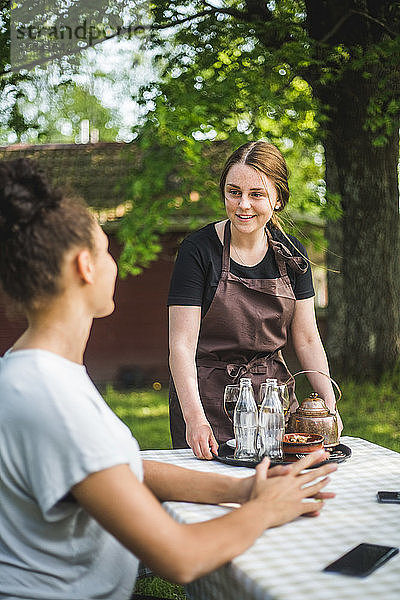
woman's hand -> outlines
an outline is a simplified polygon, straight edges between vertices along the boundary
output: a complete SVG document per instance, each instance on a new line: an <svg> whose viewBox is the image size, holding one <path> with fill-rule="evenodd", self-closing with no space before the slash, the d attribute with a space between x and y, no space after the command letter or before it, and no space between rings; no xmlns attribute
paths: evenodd
<svg viewBox="0 0 400 600"><path fill-rule="evenodd" d="M211 427L207 420L197 421L189 420L186 424L186 440L197 458L211 460L213 457L212 453L217 454L218 450L218 444L216 440Z"/></svg>
<svg viewBox="0 0 400 600"><path fill-rule="evenodd" d="M286 473L281 470L278 476L272 477L274 469L269 470L269 459L264 459L257 467L250 499L263 502L270 517L269 526L274 527L292 520L301 515L317 516L323 506L323 500L334 497L334 493L322 493L321 491L329 482L327 475L337 469L337 464L329 463L304 473L301 472L316 463L326 460L329 455L323 451L315 451L293 465L286 467ZM322 477L321 481L316 481Z"/></svg>

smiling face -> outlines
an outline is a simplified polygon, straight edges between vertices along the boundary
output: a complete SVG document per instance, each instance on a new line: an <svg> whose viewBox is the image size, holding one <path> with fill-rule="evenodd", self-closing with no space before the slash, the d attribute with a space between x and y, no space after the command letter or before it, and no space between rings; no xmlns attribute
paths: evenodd
<svg viewBox="0 0 400 600"><path fill-rule="evenodd" d="M274 209L279 207L278 194L272 180L255 169L247 165L240 163L236 163L229 170L227 174L224 191L226 213L234 228L241 233L253 233L259 230L263 230L267 222L271 219Z"/></svg>

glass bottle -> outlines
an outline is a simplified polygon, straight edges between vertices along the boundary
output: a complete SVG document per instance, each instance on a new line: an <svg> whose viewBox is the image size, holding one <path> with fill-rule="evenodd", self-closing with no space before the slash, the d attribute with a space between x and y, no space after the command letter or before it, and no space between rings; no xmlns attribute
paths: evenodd
<svg viewBox="0 0 400 600"><path fill-rule="evenodd" d="M289 390L286 384L277 385L278 396L280 400L283 409L284 417L285 427L287 426L290 414L290 401Z"/></svg>
<svg viewBox="0 0 400 600"><path fill-rule="evenodd" d="M267 387L260 409L258 424L259 452L259 458L266 456L272 460L278 461L283 459L282 443L284 432L284 415L282 405L278 393L278 389L276 384L272 384Z"/></svg>
<svg viewBox="0 0 400 600"><path fill-rule="evenodd" d="M278 382L276 378L267 378L264 383L261 383L259 390L258 406L261 407L265 394L267 391L269 386L272 385L278 385Z"/></svg>
<svg viewBox="0 0 400 600"><path fill-rule="evenodd" d="M240 382L239 398L234 411L234 430L236 442L236 449L234 454L234 458L239 459L250 459L255 457L257 453L257 448L256 444L257 438L258 416L258 411L254 396L251 379L241 377Z"/></svg>

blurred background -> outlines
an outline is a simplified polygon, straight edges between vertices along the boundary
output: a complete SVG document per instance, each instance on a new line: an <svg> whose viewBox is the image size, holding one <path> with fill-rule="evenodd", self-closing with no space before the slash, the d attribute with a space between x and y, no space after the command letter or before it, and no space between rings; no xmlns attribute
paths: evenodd
<svg viewBox="0 0 400 600"><path fill-rule="evenodd" d="M282 216L283 227L305 245L312 262L318 325L328 353L332 374L342 388L341 410L346 434L359 436L399 451L400 367L400 246L398 173L400 96L400 7L390 0L360 3L354 0L329 0L325 2L238 0L148 2L135 0L62 1L0 2L0 160L28 157L40 163L54 184L84 198L110 238L111 251L119 264L115 313L94 323L85 358L88 371L114 410L130 426L142 448L167 448L171 445L168 426L168 356L166 303L170 278L179 242L192 230L225 216L217 187L221 168L230 151L247 141L261 138L276 144L284 154L290 170L291 201ZM0 291L0 354L7 350L26 325L21 314ZM184 598L183 590L156 581L151 589L173 598ZM304 378L296 383L300 401L310 390ZM285 355L292 370L298 368L289 344Z"/></svg>

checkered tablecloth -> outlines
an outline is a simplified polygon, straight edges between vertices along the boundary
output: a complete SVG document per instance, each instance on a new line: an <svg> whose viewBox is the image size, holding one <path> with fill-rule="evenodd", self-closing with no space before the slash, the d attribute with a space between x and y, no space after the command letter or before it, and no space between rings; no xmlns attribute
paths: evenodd
<svg viewBox="0 0 400 600"><path fill-rule="evenodd" d="M278 528L268 530L244 553L223 567L189 585L186 590L188 597L195 600L400 600L400 553L365 579L321 572L324 567L361 542L366 542L398 547L400 543L400 505L379 504L375 499L377 490L400 490L400 454L358 438L344 437L340 441L352 448L352 456L347 462L340 464L338 470L330 475L331 481L326 489L336 493L336 498L328 502L318 518L301 518ZM199 461L190 450L142 451L143 458L162 461L197 470L218 472L243 477L249 475L249 469L229 466L215 461ZM229 509L223 507L175 502L167 502L164 507L179 522L191 523L207 520L226 513Z"/></svg>

